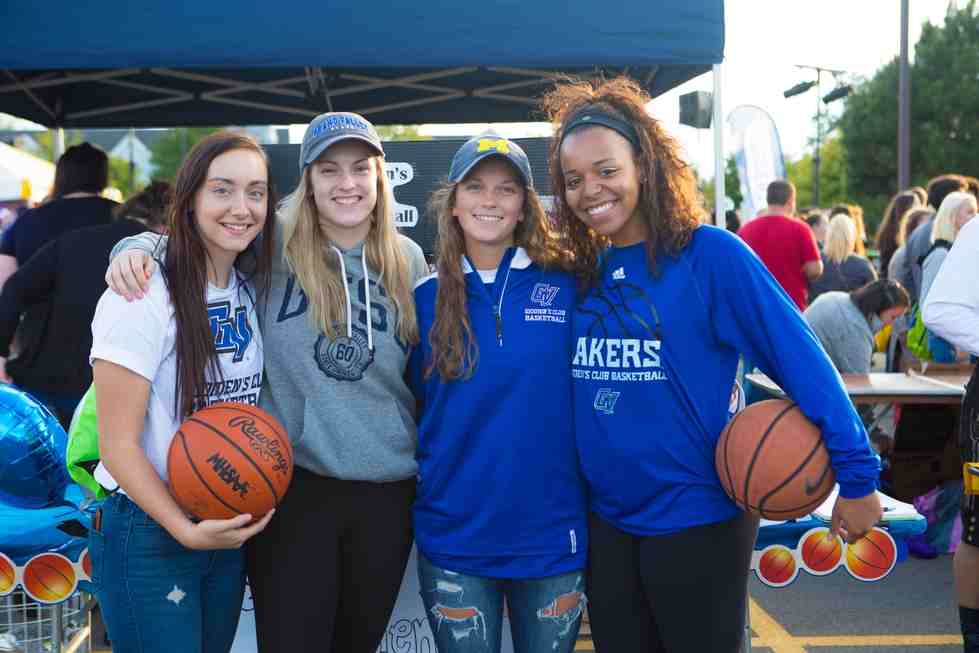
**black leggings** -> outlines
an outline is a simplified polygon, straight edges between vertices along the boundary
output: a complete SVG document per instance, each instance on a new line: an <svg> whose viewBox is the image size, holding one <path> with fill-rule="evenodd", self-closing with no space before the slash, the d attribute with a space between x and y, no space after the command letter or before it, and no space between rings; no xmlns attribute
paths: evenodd
<svg viewBox="0 0 979 653"><path fill-rule="evenodd" d="M757 519L745 512L729 521L696 527L665 536L639 537L621 531L593 513L590 518L590 536L588 579L589 609L592 636L597 653L735 653L740 650L745 631L747 600L747 578L758 525Z"/></svg>
<svg viewBox="0 0 979 653"><path fill-rule="evenodd" d="M979 366L974 371L966 387L966 392L963 398L959 419L959 443L962 462L979 462ZM979 529L977 529L977 517L979 517L979 495L964 494L961 501L962 531L961 540L967 544L974 546L979 546Z"/></svg>
<svg viewBox="0 0 979 653"><path fill-rule="evenodd" d="M323 477L297 467L289 491L267 528L246 545L247 570L254 600L258 647L261 653L293 652L315 650L325 653L374 653L381 640L397 598L412 543L411 507L415 493L415 479L388 483L339 480Z"/></svg>

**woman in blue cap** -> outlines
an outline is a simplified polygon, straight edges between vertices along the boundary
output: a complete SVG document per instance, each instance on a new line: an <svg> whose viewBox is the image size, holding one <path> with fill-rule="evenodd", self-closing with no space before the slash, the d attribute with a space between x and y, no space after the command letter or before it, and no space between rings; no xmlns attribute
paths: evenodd
<svg viewBox="0 0 979 653"><path fill-rule="evenodd" d="M428 271L421 249L393 227L393 198L385 171L383 146L372 124L355 113L321 114L308 125L300 151L300 183L279 208L277 218L283 239L276 243L270 290L260 313L265 341L265 380L259 404L283 422L293 443L296 465L291 488L262 535L250 541L246 551L248 575L255 601L258 643L260 651L302 651L311 648L338 653L374 653L384 633L403 577L412 542L411 507L415 492L415 401L403 378L409 353L418 336L411 285ZM109 284L125 293L138 289L151 262L142 251L134 256L120 256L110 271Z"/></svg>
<svg viewBox="0 0 979 653"><path fill-rule="evenodd" d="M704 651L732 653L740 649L745 630L747 575L758 522L724 494L714 466L716 442L727 421L730 392L741 352L781 385L822 432L840 488L831 527L853 542L877 523L882 509L874 492L878 466L863 428L832 365L788 296L743 242L726 230L706 225L692 170L681 158L679 146L645 110L649 98L633 80L620 79L561 83L545 97L542 105L556 127L550 162L558 222L565 227L581 282L581 296L574 310L572 361L575 435L590 496L589 611L595 648L602 653L629 651Z"/></svg>
<svg viewBox="0 0 979 653"><path fill-rule="evenodd" d="M438 272L417 283L415 294L421 343L412 354L409 370L419 403L418 490L414 513L421 591L429 622L440 652L500 651L505 598L516 653L572 652L585 600L584 568L587 545L585 492L573 439L570 370L570 316L574 299L573 277L560 269L568 262L555 240L533 182L529 160L519 145L489 132L465 142L453 158L447 182L432 194L429 213L438 220Z"/></svg>

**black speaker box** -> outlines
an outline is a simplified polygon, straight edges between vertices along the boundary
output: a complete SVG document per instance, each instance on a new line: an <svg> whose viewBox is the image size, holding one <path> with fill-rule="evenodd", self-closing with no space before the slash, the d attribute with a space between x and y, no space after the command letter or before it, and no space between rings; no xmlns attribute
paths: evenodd
<svg viewBox="0 0 979 653"><path fill-rule="evenodd" d="M679 102L680 110L679 123L697 128L706 129L711 126L712 110L712 94L705 91L696 91L679 96Z"/></svg>

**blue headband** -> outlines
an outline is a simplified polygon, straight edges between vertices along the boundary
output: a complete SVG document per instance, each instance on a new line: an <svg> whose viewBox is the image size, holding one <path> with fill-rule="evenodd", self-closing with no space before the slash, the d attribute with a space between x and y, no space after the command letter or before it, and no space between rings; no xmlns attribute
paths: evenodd
<svg viewBox="0 0 979 653"><path fill-rule="evenodd" d="M630 142L637 151L641 150L638 134L634 127L629 123L610 114L596 109L590 109L580 113L561 130L561 142L573 130L593 125L600 125L616 131Z"/></svg>

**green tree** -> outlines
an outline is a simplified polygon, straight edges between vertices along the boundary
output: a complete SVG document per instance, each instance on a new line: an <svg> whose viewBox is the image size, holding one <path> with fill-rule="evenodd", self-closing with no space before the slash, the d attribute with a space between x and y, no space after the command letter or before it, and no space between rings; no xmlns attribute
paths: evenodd
<svg viewBox="0 0 979 653"><path fill-rule="evenodd" d="M825 207L848 200L847 162L844 147L839 137L831 137L823 143L820 149L820 204ZM813 205L813 153L807 153L797 160L786 162L786 176L795 185L797 193L797 207L804 208Z"/></svg>
<svg viewBox="0 0 979 653"><path fill-rule="evenodd" d="M159 138L150 148L151 152L151 162L153 166L153 178L170 181L174 181L177 171L185 156L195 144L209 134L220 130L215 127L197 127L195 128L177 128L170 130Z"/></svg>
<svg viewBox="0 0 979 653"><path fill-rule="evenodd" d="M130 170L129 161L118 157L109 156L109 186L119 189L122 193L124 198L127 199L140 189L138 179L132 179L130 175Z"/></svg>
<svg viewBox="0 0 979 653"><path fill-rule="evenodd" d="M725 195L731 199L736 209L740 208L743 201L735 158L730 156L726 159L725 172ZM699 184L704 199L705 205L711 214L714 209L715 185L713 177L702 181Z"/></svg>
<svg viewBox="0 0 979 653"><path fill-rule="evenodd" d="M54 130L49 130L42 132L38 132L34 138L41 148L37 155L51 162L56 163L54 143ZM83 138L81 132L74 130L67 130L64 137L65 145L65 149L83 142Z"/></svg>
<svg viewBox="0 0 979 653"><path fill-rule="evenodd" d="M911 119L910 150L911 184L924 185L930 177L949 172L975 174L976 150L979 145L979 87L974 83L979 77L979 20L975 0L971 0L964 8L948 10L943 25L926 24L916 45L914 62L911 68ZM882 67L872 78L857 86L847 101L840 123L853 201L862 205L869 222L877 222L884 205L897 190L897 116L898 64L896 60Z"/></svg>

